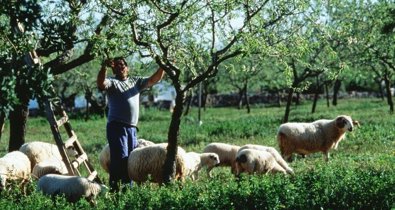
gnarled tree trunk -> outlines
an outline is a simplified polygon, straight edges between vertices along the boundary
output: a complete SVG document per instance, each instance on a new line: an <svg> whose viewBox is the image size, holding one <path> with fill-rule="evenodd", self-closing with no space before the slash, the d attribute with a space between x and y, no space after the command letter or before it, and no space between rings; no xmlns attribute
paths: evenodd
<svg viewBox="0 0 395 210"><path fill-rule="evenodd" d="M163 168L163 180L165 184L169 183L171 180L172 176L175 172L175 159L177 152L177 145L179 133L179 129L181 121L182 112L183 112L184 103L183 103L185 98L184 96L184 92L177 91L176 102L176 106L175 106L173 111L168 134L168 142L166 158Z"/></svg>

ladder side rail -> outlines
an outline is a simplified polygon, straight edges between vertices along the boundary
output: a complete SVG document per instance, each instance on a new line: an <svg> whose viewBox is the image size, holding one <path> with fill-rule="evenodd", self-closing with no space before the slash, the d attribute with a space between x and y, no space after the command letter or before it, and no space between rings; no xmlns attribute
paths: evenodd
<svg viewBox="0 0 395 210"><path fill-rule="evenodd" d="M71 165L69 157L68 157L64 148L64 145L61 137L60 132L56 123L56 120L52 109L52 105L50 103L48 99L46 99L45 102L45 107L47 119L50 124L51 130L55 139L55 141L58 147L58 149L60 153L68 171L69 175L75 175L75 172L72 166Z"/></svg>

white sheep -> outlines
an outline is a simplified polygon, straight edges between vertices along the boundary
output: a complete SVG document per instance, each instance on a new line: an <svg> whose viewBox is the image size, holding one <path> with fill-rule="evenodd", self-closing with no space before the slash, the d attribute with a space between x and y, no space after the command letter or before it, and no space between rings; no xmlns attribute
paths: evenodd
<svg viewBox="0 0 395 210"><path fill-rule="evenodd" d="M27 155L31 163L31 169L33 169L36 164L44 160L54 158L61 160L63 160L57 145L45 142L35 141L31 142L29 142L22 145L19 150L20 151ZM70 148L66 150L66 151L69 156L76 155L76 151Z"/></svg>
<svg viewBox="0 0 395 210"><path fill-rule="evenodd" d="M166 159L167 149L167 143L162 143L139 148L133 150L130 154L128 160L128 172L129 178L139 184L140 184L148 180L151 175L151 181L159 184L163 183L163 167ZM175 159L175 167L174 174L171 175L173 179L183 181L185 177L185 172L186 172L184 159L185 155L185 150L178 146L177 153Z"/></svg>
<svg viewBox="0 0 395 210"><path fill-rule="evenodd" d="M41 191L43 194L51 196L64 195L67 201L71 202L75 202L84 197L89 202L93 203L95 198L100 194L102 194L108 191L108 188L104 185L91 181L84 177L77 176L73 176L54 174L48 174L41 177L38 182L37 190Z"/></svg>
<svg viewBox="0 0 395 210"><path fill-rule="evenodd" d="M43 176L47 174L62 174L64 175L68 174L68 171L66 166L64 162L61 160L57 158L49 158L51 159L47 159L40 162L35 165L32 171L32 176L33 178L38 179Z"/></svg>
<svg viewBox="0 0 395 210"><path fill-rule="evenodd" d="M109 144L106 144L101 151L99 155L99 162L101 166L104 170L105 172L109 173L110 163L110 151ZM156 144L148 140L142 139L138 139L138 144L136 148L139 148L151 145L152 145Z"/></svg>
<svg viewBox="0 0 395 210"><path fill-rule="evenodd" d="M269 174L280 173L287 174L286 170L280 165L278 163L270 152L266 151L259 150L253 149L243 149L238 152L236 158L236 176L240 175L240 173L245 172L249 174Z"/></svg>
<svg viewBox="0 0 395 210"><path fill-rule="evenodd" d="M345 136L345 131L352 131L354 124L358 124L358 122L352 120L350 116L341 115L332 120L323 119L308 123L286 123L281 125L278 131L277 138L282 156L289 162L293 153L296 153L306 155L317 152L322 152L326 161L329 161L329 150L333 148L336 149L339 143Z"/></svg>
<svg viewBox="0 0 395 210"><path fill-rule="evenodd" d="M229 166L231 167L231 171L234 175L236 169L236 165L235 161L236 155L238 151L240 148L240 146L233 145L224 143L210 143L204 148L203 152L205 153L212 152L212 153L216 153L219 157L220 162L218 166ZM210 173L214 166L207 168L207 174L210 178L211 177Z"/></svg>
<svg viewBox="0 0 395 210"><path fill-rule="evenodd" d="M27 156L23 153L18 151L14 151L4 155L0 160L0 190L1 190L5 189L8 181L10 180L21 181L21 186L24 186L28 182L31 172L31 166L30 161Z"/></svg>
<svg viewBox="0 0 395 210"><path fill-rule="evenodd" d="M251 144L246 144L239 149L239 152L244 149L254 149L269 152L275 159L280 166L283 167L286 172L290 174L294 174L293 170L282 157L278 151L275 148L267 146Z"/></svg>
<svg viewBox="0 0 395 210"><path fill-rule="evenodd" d="M219 164L220 162L218 155L215 153L203 153L189 152L185 154L185 160L186 176L190 176L192 180L196 180L198 177L198 173L201 168L205 167L209 167L211 168Z"/></svg>

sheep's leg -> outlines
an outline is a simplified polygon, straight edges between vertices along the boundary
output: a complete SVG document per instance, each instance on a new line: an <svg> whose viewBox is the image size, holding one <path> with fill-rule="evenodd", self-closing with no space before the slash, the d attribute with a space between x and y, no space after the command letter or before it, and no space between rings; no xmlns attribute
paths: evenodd
<svg viewBox="0 0 395 210"><path fill-rule="evenodd" d="M210 173L213 168L212 165L211 167L207 167L207 175L209 178L213 178L212 177L211 173Z"/></svg>
<svg viewBox="0 0 395 210"><path fill-rule="evenodd" d="M292 153L290 154L284 154L283 156L285 161L286 160L287 162L291 162L292 160Z"/></svg>
<svg viewBox="0 0 395 210"><path fill-rule="evenodd" d="M197 180L198 178L198 172L196 172L194 177L196 177L193 179Z"/></svg>
<svg viewBox="0 0 395 210"><path fill-rule="evenodd" d="M324 159L327 163L329 160L329 152L324 152Z"/></svg>
<svg viewBox="0 0 395 210"><path fill-rule="evenodd" d="M271 170L273 174L276 173L280 173L287 174L287 172L283 167L278 164L275 164L275 165Z"/></svg>

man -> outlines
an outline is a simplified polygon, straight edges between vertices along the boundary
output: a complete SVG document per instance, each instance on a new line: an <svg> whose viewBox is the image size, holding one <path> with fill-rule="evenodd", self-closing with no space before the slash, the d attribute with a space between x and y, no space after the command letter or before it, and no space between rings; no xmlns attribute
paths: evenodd
<svg viewBox="0 0 395 210"><path fill-rule="evenodd" d="M127 63L123 57L117 57L112 60L108 60L103 63L97 77L97 85L100 90L107 90L108 104L109 109L106 129L107 137L110 149L110 170L109 183L112 191L119 191L119 185L121 181L123 184L131 183L128 176L127 165L129 153L137 146L137 126L139 114L139 96L141 91L150 87L160 81L163 77L164 73L163 69L159 68L150 78L136 77L129 77L128 74L129 71ZM106 77L107 66L111 67L115 77Z"/></svg>

